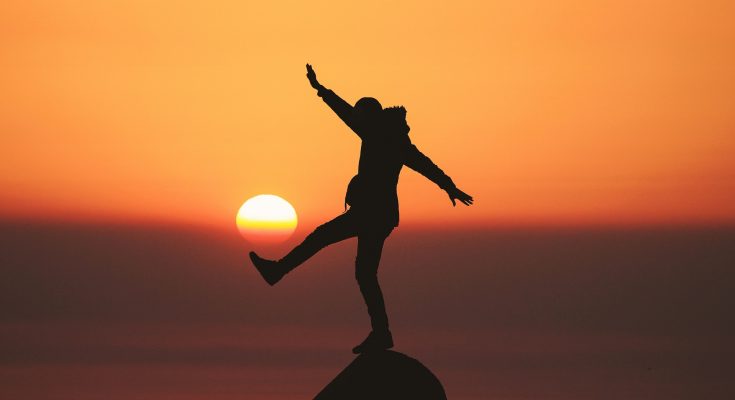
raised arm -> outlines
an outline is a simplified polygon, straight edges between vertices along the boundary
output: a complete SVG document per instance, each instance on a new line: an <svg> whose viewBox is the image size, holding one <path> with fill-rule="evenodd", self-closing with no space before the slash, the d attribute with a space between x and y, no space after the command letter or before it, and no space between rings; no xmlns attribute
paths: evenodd
<svg viewBox="0 0 735 400"><path fill-rule="evenodd" d="M317 90L317 95L322 98L325 103L338 115L340 119L354 131L358 136L362 137L354 120L353 106L351 105L340 97L333 91L326 88L318 82L315 72L310 64L306 64L307 71L306 75L312 87Z"/></svg>
<svg viewBox="0 0 735 400"><path fill-rule="evenodd" d="M462 203L469 206L473 203L473 198L469 195L458 189L450 177L448 176L413 144L409 144L406 149L404 159L404 165L418 172L436 184L442 189L446 191L452 203L456 206L456 199Z"/></svg>

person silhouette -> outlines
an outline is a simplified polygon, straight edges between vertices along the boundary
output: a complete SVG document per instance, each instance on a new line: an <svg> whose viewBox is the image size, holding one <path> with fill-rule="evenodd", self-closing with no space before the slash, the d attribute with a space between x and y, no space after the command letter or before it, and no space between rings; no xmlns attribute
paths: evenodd
<svg viewBox="0 0 735 400"><path fill-rule="evenodd" d="M410 128L406 121L406 110L403 106L383 108L377 99L364 97L357 101L354 107L318 82L315 71L307 64L307 78L317 94L362 141L357 174L349 182L345 198L345 212L317 228L280 260L267 260L250 251L250 259L264 280L270 285L275 285L286 274L328 245L357 236L357 254L355 264L355 276L369 314L372 328L366 339L352 349L355 354L391 348L393 344L383 297L377 278L377 272L384 242L399 222L397 186L400 171L404 165L420 173L435 183L447 193L453 205L458 201L468 206L473 204L473 198L456 187L451 178L413 145L408 135Z"/></svg>

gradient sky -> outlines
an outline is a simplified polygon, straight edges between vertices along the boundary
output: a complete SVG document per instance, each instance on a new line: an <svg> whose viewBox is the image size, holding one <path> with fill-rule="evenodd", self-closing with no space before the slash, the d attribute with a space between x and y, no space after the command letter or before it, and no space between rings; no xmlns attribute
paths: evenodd
<svg viewBox="0 0 735 400"><path fill-rule="evenodd" d="M355 239L327 248L272 288L263 283L246 258L252 244L243 241L235 228L235 214L246 198L266 192L289 199L299 214L299 229L285 246L262 249L263 256L279 256L317 224L342 212L345 186L357 169L359 142L307 85L304 64L313 63L321 82L352 102L365 95L407 107L412 140L476 200L475 206L452 208L445 194L410 169L404 172L399 187L402 224L386 243L379 273L398 350L420 359L438 375L452 400L621 399L677 400L734 398L732 299L735 232L735 1L372 1L368 2L5 0L0 17L0 398L39 400L292 400L310 398L354 358L349 349L367 333L368 321L354 277Z"/></svg>
<svg viewBox="0 0 735 400"><path fill-rule="evenodd" d="M730 1L560 1L552 2L518 1L468 2L357 2L19 1L5 2L0 17L0 134L0 212L4 215L50 219L162 219L230 226L242 201L259 193L275 193L290 201L306 224L325 220L341 210L344 187L356 170L359 142L317 97L305 79L304 63L313 63L322 82L350 101L373 95L386 105L405 104L414 142L478 201L474 207L452 210L445 195L412 171L405 171L399 188L403 221L488 225L523 224L585 224L718 223L735 221L735 53L734 3Z"/></svg>

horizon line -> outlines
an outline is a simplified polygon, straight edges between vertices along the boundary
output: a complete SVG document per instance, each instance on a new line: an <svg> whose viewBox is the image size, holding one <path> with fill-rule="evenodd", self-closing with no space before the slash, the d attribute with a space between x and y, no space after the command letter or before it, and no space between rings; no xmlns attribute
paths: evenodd
<svg viewBox="0 0 735 400"><path fill-rule="evenodd" d="M462 231L501 231L592 230L666 230L691 229L735 229L735 220L643 220L635 221L627 220L609 221L592 219L563 221L559 219L509 219L485 219L467 224L465 220L455 222L444 220L431 222L408 219L395 228L404 231L434 231L439 230ZM234 219L230 227L215 221L209 223L196 219L179 219L157 216L107 215L109 216L91 215L70 217L35 214L4 214L0 211L0 225L30 224L42 226L72 226L87 227L102 226L128 228L134 227L163 228L205 229L224 232L229 231L238 232ZM306 230L311 230L320 224L316 218L308 218L305 223L299 223L295 233Z"/></svg>

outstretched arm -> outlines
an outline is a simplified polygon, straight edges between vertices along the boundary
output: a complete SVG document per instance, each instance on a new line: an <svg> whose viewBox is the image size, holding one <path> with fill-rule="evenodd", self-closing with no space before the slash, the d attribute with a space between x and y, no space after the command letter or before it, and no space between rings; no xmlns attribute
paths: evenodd
<svg viewBox="0 0 735 400"><path fill-rule="evenodd" d="M353 106L344 100L331 90L326 88L318 82L315 72L310 64L306 64L307 73L306 75L312 87L317 90L318 96L322 98L325 103L357 134L361 137L353 117Z"/></svg>
<svg viewBox="0 0 735 400"><path fill-rule="evenodd" d="M456 199L468 206L473 204L473 197L458 189L452 180L435 164L414 145L410 144L407 149L404 160L404 164L410 168L418 172L436 184L441 188L446 191L454 206L456 206Z"/></svg>

